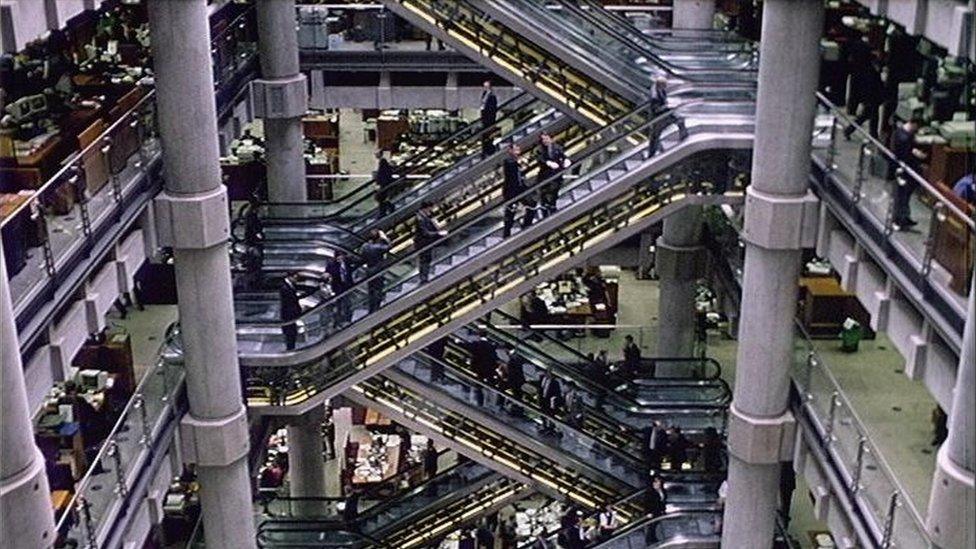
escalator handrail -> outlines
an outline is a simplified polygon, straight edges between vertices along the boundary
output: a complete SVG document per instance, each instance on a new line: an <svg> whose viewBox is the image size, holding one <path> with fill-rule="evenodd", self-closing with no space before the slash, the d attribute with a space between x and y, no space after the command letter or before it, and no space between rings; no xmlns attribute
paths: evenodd
<svg viewBox="0 0 976 549"><path fill-rule="evenodd" d="M236 230L244 220L245 210L254 206L248 204L239 209L238 213L232 221L230 232L231 242L235 244L243 242L243 238L236 235ZM339 224L331 224L329 229L334 229L338 232L342 233L355 241L360 246L367 241L365 237ZM355 251L335 243L310 239L303 239L303 242L321 242L323 245L335 248L339 248L346 252L350 252L355 253ZM269 239L265 237L264 241L287 241L290 239ZM267 207L273 203L262 203L260 207ZM308 202L303 203L290 203L293 204L311 204ZM274 203L274 205L280 205L283 203ZM264 220L270 219L264 216Z"/></svg>
<svg viewBox="0 0 976 549"><path fill-rule="evenodd" d="M623 528L617 530L612 538L603 541L593 546L594 548L605 547L612 547L615 540L619 539L623 536L627 536L638 530L645 530L649 527L653 528L658 524L681 518L691 517L700 516L698 517L715 516L720 517L722 514L711 510L687 510L685 511L678 511L653 517L648 516L643 520L631 522ZM665 543L669 540L661 540L657 543Z"/></svg>
<svg viewBox="0 0 976 549"><path fill-rule="evenodd" d="M457 462L440 471L434 476L424 480L420 483L405 489L399 490L395 495L382 498L376 494L383 486L387 486L397 478L414 473L422 467L422 463L414 464L403 470L380 481L378 485L366 489L364 493L360 494L360 499L381 499L385 500L360 511L360 518L366 513L372 513L376 508L393 502L413 492L422 487L426 487L430 482L434 482L454 473L462 466L470 462ZM336 502L349 500L344 496L297 496L274 494L267 503L278 501L285 502L295 501ZM438 457L445 455L451 451L445 449L438 452Z"/></svg>
<svg viewBox="0 0 976 549"><path fill-rule="evenodd" d="M722 371L720 363L712 357L651 357L644 360L674 362L699 362L711 364L717 369L717 374L713 377L720 378ZM539 335L551 343L554 343L562 349L578 357L581 361L590 365L595 364L588 357L579 351L571 347L564 342L550 335L544 330L538 330L530 328L533 334ZM496 309L489 314L499 314L506 319L514 323L521 323L521 321L513 315L501 309ZM531 346L535 352L545 355L550 358L555 362L565 365L562 361L551 356L547 351L535 346ZM498 330L503 333L504 331L487 321L484 323L493 329ZM683 379L681 378L663 378L657 377L654 379ZM526 347L530 345L527 343L523 342ZM711 377L706 377L705 379L711 379Z"/></svg>
<svg viewBox="0 0 976 549"><path fill-rule="evenodd" d="M354 195L365 192L365 194L334 212L317 219L324 220L337 218L375 193L376 182L374 178L358 186L336 199L328 201L283 202L266 202L261 205L269 209L275 206L304 206L313 205L323 207L347 201ZM422 167L427 165L432 158L411 165L417 158L434 154L436 148L441 147L468 129L481 124L480 119L470 123L450 137L435 144L426 147L406 160L399 162L394 169L394 179L392 192L402 192L401 186L405 186L409 180L406 176L417 171ZM487 128L481 128L468 139L475 139L494 130L511 115L517 112L521 109L537 103L544 104L538 100L533 100L511 111L507 111L506 115ZM502 111L519 99L528 95L526 91L521 93L498 106L498 111ZM274 219L272 215L267 215L263 218Z"/></svg>
<svg viewBox="0 0 976 549"><path fill-rule="evenodd" d="M433 250L462 231L496 214L508 207L519 203L535 194L551 180L563 176L561 172L550 178L532 185L517 196L491 206L454 229L450 233L403 257L396 258L392 265L386 264L367 277L354 284L342 294L337 295L313 309L306 311L297 319L285 321L254 323L250 325L265 328L279 328L299 322L317 313L319 309L331 303L345 294L357 290L364 292L370 282L386 275L389 267L417 260L421 253ZM642 123L639 128L624 133L613 138L594 151L577 160L577 165L587 158L605 150L619 141L638 133L671 117L676 110L685 107L703 104L707 102L696 100L677 106ZM619 123L648 109L650 105L643 105L636 108L629 113L620 117L614 122L601 129L606 130ZM582 179L592 177L603 172L608 166L600 166ZM644 146L642 142L638 147Z"/></svg>
<svg viewBox="0 0 976 549"><path fill-rule="evenodd" d="M714 69L708 68L679 68L672 63L663 59L656 53L646 48L632 40L628 40L621 36L618 29L609 30L603 25L596 22L583 14L583 18L589 20L594 25L600 27L601 31L609 34L624 46L634 48L643 56L651 60L654 66L662 70L673 77L695 82L724 81L721 73L731 73L754 72L756 69L736 69L730 68L726 69L718 68ZM714 74L711 78L693 74L695 73ZM581 13L572 7L570 2L566 2L570 7L569 11L576 13ZM569 22L565 29L572 31L576 29ZM630 63L626 70L630 70L634 67ZM621 52L624 50L620 49L615 52Z"/></svg>

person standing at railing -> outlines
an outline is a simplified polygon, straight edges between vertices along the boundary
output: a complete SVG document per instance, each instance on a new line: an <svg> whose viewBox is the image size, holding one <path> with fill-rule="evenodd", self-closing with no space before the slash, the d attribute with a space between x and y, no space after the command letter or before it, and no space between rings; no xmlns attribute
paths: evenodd
<svg viewBox="0 0 976 549"><path fill-rule="evenodd" d="M667 79L663 76L655 78L650 94L649 101L650 108L647 116L653 119L661 118L648 127L648 153L653 156L662 150L660 136L668 126L675 125L678 130L680 139L684 140L688 134L684 121L674 113L674 109L668 107ZM670 112L666 117L664 115Z"/></svg>
<svg viewBox="0 0 976 549"><path fill-rule="evenodd" d="M366 276L370 277L380 270L391 247L391 243L389 239L382 231L375 229L370 232L370 239L361 247L360 254L366 266ZM381 275L370 279L368 283L368 302L369 312L375 312L381 306L384 292L384 281Z"/></svg>
<svg viewBox="0 0 976 549"><path fill-rule="evenodd" d="M624 380L628 380L639 372L641 364L641 352L639 346L636 344L632 335L628 334L625 337L625 344L623 350L623 359L619 373ZM652 363L647 375L651 378L655 378L655 368Z"/></svg>
<svg viewBox="0 0 976 549"><path fill-rule="evenodd" d="M895 158L916 174L921 173L921 162L928 157L916 147L916 135L920 122L916 117L912 117L896 128L892 137L892 147ZM896 230L901 231L907 230L918 223L911 218L910 200L912 195L919 185L916 179L912 174L905 173L901 182L896 179L894 192L893 215L893 220Z"/></svg>
<svg viewBox="0 0 976 549"><path fill-rule="evenodd" d="M420 281L424 284L428 281L433 252L432 244L442 237L447 236L447 231L443 230L433 215L433 208L430 202L425 201L415 215L415 226L414 245L416 249L421 250L418 257L418 268Z"/></svg>
<svg viewBox="0 0 976 549"><path fill-rule="evenodd" d="M542 207L541 214L544 219L556 211L558 194L563 182L562 171L570 167L570 161L566 156L562 146L554 142L549 133L543 132L540 136L540 145L537 152L538 170L537 186L539 186Z"/></svg>
<svg viewBox="0 0 976 549"><path fill-rule="evenodd" d="M375 177L378 190L377 189L376 198L378 203L380 216L385 216L393 213L394 209L392 202L395 194L394 181L394 171L393 167L387 158L383 150L376 151L377 165Z"/></svg>

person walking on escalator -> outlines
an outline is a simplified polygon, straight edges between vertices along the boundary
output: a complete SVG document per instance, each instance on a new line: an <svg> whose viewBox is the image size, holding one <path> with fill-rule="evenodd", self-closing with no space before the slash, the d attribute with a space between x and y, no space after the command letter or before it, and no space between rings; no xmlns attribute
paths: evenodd
<svg viewBox="0 0 976 549"><path fill-rule="evenodd" d="M381 274L374 277L380 270L391 247L391 241L381 230L375 229L370 232L369 240L361 247L360 254L366 266L366 276L370 278L368 284L368 302L369 312L375 312L381 306L384 292L384 278Z"/></svg>
<svg viewBox="0 0 976 549"><path fill-rule="evenodd" d="M574 380L567 381L567 389L563 399L565 403L565 413L566 423L577 429L582 427L584 420L584 403L583 398Z"/></svg>
<svg viewBox="0 0 976 549"><path fill-rule="evenodd" d="M347 255L341 251L336 251L335 256L329 260L326 266L326 271L329 275L329 279L330 287L336 299L336 303L335 307L336 327L349 322L350 318L349 296L343 294L353 286L353 277L352 275L353 267Z"/></svg>
<svg viewBox="0 0 976 549"><path fill-rule="evenodd" d="M511 235L511 230L514 223L517 210L521 207L524 211L521 226L525 228L530 226L534 220L536 205L535 200L530 196L523 196L519 202L512 202L515 198L521 196L528 189L522 169L519 164L521 150L518 144L513 142L508 144L503 165L503 201L509 203L505 206L503 236L507 238Z"/></svg>
<svg viewBox="0 0 976 549"><path fill-rule="evenodd" d="M542 210L541 214L544 219L556 211L558 195L563 182L562 172L572 164L567 157L562 146L554 142L551 135L544 131L540 136L540 144L537 151L538 173L537 186L539 186Z"/></svg>
<svg viewBox="0 0 976 549"><path fill-rule="evenodd" d="M428 282L433 252L433 244L442 237L447 236L447 231L443 230L433 215L433 205L425 200L415 217L415 226L414 245L416 250L421 250L418 257L418 268L420 281L424 283Z"/></svg>
<svg viewBox="0 0 976 549"><path fill-rule="evenodd" d="M383 150L376 151L377 167L375 174L375 179L377 187L376 197L379 208L379 214L381 217L393 213L394 209L392 202L396 193L395 188L394 175L394 171L393 167L387 158Z"/></svg>
<svg viewBox="0 0 976 549"><path fill-rule="evenodd" d="M552 376L550 371L546 368L538 382L538 391L540 407L544 415L542 419L542 424L540 432L546 434L555 434L555 429L554 424L547 418L555 416L556 412L562 408L563 397L562 390L559 380Z"/></svg>
<svg viewBox="0 0 976 549"><path fill-rule="evenodd" d="M688 461L688 450L690 443L683 433L680 427L674 426L668 430L667 454L672 470L679 471L682 469L682 465Z"/></svg>
<svg viewBox="0 0 976 549"><path fill-rule="evenodd" d="M623 377L623 381L629 381L640 372L640 368L642 359L639 346L636 344L632 335L629 334L625 336L625 343L623 351L623 359L619 374ZM648 373L650 378L655 378L655 373L653 364Z"/></svg>
<svg viewBox="0 0 976 549"><path fill-rule="evenodd" d="M280 318L282 323L282 332L285 339L285 346L287 350L294 350L297 342L298 326L296 321L302 316L302 308L300 302L301 296L292 275L287 275L282 281L279 287Z"/></svg>
<svg viewBox="0 0 976 549"><path fill-rule="evenodd" d="M514 347L509 347L507 350L508 359L506 373L505 387L513 396L514 402L508 411L512 414L518 417L524 415L524 410L519 403L523 401L523 386L526 381L524 370L526 362L522 356L516 353Z"/></svg>
<svg viewBox="0 0 976 549"><path fill-rule="evenodd" d="M245 246L262 246L264 241L263 224L260 218L260 198L255 191L249 198L248 203L245 207L243 215L244 239Z"/></svg>
<svg viewBox="0 0 976 549"><path fill-rule="evenodd" d="M664 457L666 455L668 447L668 433L663 423L659 420L654 420L649 428L645 429L645 453L649 468L652 470L659 470Z"/></svg>
<svg viewBox="0 0 976 549"><path fill-rule="evenodd" d="M435 383L439 383L443 382L445 378L443 361L447 343L446 338L442 338L437 339L425 347L424 351L431 357L430 366L431 382Z"/></svg>
<svg viewBox="0 0 976 549"><path fill-rule="evenodd" d="M645 509L650 516L655 518L666 513L667 497L662 478L654 474L650 486L645 493Z"/></svg>
<svg viewBox="0 0 976 549"><path fill-rule="evenodd" d="M483 89L480 98L480 118L483 129L493 126L496 122L498 109L498 99L493 89L491 80L485 80L483 83Z"/></svg>
<svg viewBox="0 0 976 549"><path fill-rule="evenodd" d="M668 107L667 79L663 76L655 78L650 92L649 103L650 107L646 115L654 121L648 128L648 152L652 156L663 150L661 143L661 135L668 126L675 125L678 131L680 140L684 140L688 135L684 120L675 114L673 108Z"/></svg>
<svg viewBox="0 0 976 549"><path fill-rule="evenodd" d="M434 445L434 441L428 438L426 446L423 455L423 467L425 478L428 481L437 475L438 471L438 453Z"/></svg>
<svg viewBox="0 0 976 549"><path fill-rule="evenodd" d="M722 452L723 442L717 430L713 427L707 427L704 432L704 439L700 445L700 458L702 467L706 473L717 473L721 471L723 467Z"/></svg>
<svg viewBox="0 0 976 549"><path fill-rule="evenodd" d="M497 352L493 343L489 341L486 334L483 330L479 330L474 340L466 343L465 347L469 354L471 362L471 366L478 379L483 383L490 383L495 371L498 360ZM474 394L476 402L479 407L484 405L484 393L480 385L475 385Z"/></svg>

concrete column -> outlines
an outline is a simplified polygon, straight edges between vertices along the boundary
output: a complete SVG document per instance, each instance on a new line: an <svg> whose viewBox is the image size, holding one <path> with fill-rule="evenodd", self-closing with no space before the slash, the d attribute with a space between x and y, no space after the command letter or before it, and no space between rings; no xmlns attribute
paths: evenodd
<svg viewBox="0 0 976 549"><path fill-rule="evenodd" d="M712 29L714 17L716 9L716 0L674 0L672 10L672 28L677 29L702 30Z"/></svg>
<svg viewBox="0 0 976 549"><path fill-rule="evenodd" d="M307 198L305 164L303 154L303 132L301 119L307 109L308 104L305 75L300 72L295 0L261 0L257 5L258 42L262 78L256 81L252 91L258 116L262 118L265 136L269 201L274 202L304 202Z"/></svg>
<svg viewBox="0 0 976 549"><path fill-rule="evenodd" d="M823 4L821 0L766 0L764 7L759 74L752 180L747 194L743 235L746 245L736 378L728 428L729 462L729 492L725 509L722 547L771 548L777 507L780 462L792 454L795 423L788 409L789 370L794 358L794 323L801 248L814 246L818 204L808 190L809 159L819 67L819 42L822 30Z"/></svg>
<svg viewBox="0 0 976 549"><path fill-rule="evenodd" d="M976 368L976 280L974 280L969 293L968 310L952 403L949 413L949 435L937 454L937 466L932 486L926 525L935 545L942 548L976 547L976 531L972 519L976 511L974 503L974 471L976 467L976 378L973 373Z"/></svg>
<svg viewBox="0 0 976 549"><path fill-rule="evenodd" d="M698 280L701 276L705 250L701 247L702 209L698 205L680 210L664 220L662 236L657 240L655 264L660 283L658 347L655 355L663 357L690 357L694 354L696 317L695 308L695 294ZM668 372L661 371L658 375L667 376Z"/></svg>
<svg viewBox="0 0 976 549"><path fill-rule="evenodd" d="M149 0L147 9L154 52L156 95L166 186L155 202L159 244L173 247L189 411L181 424L180 440L186 461L197 464L207 547L252 548L256 545L247 457L249 442L238 360L227 240L230 236L226 191L221 182L218 152L216 111L210 52L210 34L205 0Z"/></svg>
<svg viewBox="0 0 976 549"><path fill-rule="evenodd" d="M0 354L0 400L3 404L0 414L0 537L3 546L15 549L46 548L52 546L56 536L53 512L43 456L35 444L18 337L14 317L8 277L0 243Z"/></svg>
<svg viewBox="0 0 976 549"><path fill-rule="evenodd" d="M325 497L327 492L321 427L324 421L324 405L320 405L293 419L287 428L290 495L294 497ZM294 502L292 511L301 516L323 516L327 507L321 502Z"/></svg>

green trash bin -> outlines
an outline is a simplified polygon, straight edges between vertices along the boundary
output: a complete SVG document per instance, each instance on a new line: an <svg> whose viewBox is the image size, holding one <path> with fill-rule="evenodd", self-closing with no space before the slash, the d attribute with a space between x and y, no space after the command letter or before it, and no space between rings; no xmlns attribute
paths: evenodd
<svg viewBox="0 0 976 549"><path fill-rule="evenodd" d="M861 325L856 321L848 317L843 324L840 334L842 351L852 353L857 351L863 335L863 330Z"/></svg>

